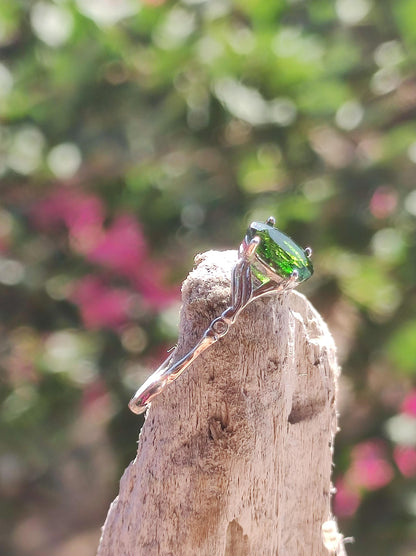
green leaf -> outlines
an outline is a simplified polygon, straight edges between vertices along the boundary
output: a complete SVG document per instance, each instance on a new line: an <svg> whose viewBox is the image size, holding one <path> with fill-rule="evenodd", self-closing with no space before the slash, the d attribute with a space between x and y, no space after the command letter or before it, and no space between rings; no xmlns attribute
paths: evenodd
<svg viewBox="0 0 416 556"><path fill-rule="evenodd" d="M393 3L393 10L398 25L404 37L408 42L412 43L416 43L416 27L415 23L416 19L416 2L413 0L395 0Z"/></svg>
<svg viewBox="0 0 416 556"><path fill-rule="evenodd" d="M416 320L408 322L395 332L388 345L388 354L391 360L400 370L412 375L416 373Z"/></svg>

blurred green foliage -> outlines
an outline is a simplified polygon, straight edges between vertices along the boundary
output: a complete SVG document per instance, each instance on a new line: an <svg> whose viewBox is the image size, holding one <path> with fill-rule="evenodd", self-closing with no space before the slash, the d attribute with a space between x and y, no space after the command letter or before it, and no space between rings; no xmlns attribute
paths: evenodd
<svg viewBox="0 0 416 556"><path fill-rule="evenodd" d="M175 340L180 284L197 252L212 248L236 248L249 221L275 215L279 226L302 244L313 246L316 275L303 288L327 320L335 336L344 373L341 384L341 432L336 443L334 480L340 490L335 506L344 533L357 539L347 552L358 555L405 555L416 551L416 396L416 320L416 192L415 183L416 145L416 6L413 0L258 1L186 0L179 2L120 0L7 0L0 5L0 163L1 180L0 241L1 387L0 432L1 554L92 554L110 500L115 495L120 471L133 457L139 422L125 407L130 395Z"/></svg>

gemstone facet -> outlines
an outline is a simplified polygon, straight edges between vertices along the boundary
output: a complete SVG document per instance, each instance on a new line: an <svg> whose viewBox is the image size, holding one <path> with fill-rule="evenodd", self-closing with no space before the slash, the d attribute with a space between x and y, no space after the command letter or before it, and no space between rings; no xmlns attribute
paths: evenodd
<svg viewBox="0 0 416 556"><path fill-rule="evenodd" d="M272 226L266 223L256 222L252 222L248 228L245 240L248 244L256 235L262 240L256 250L255 257L252 268L255 275L262 283L267 282L270 278L264 274L259 266L256 266L256 260L258 260L281 278L284 279L289 279L294 271L298 272L297 284L306 280L313 274L313 266L304 249L300 247L289 237Z"/></svg>

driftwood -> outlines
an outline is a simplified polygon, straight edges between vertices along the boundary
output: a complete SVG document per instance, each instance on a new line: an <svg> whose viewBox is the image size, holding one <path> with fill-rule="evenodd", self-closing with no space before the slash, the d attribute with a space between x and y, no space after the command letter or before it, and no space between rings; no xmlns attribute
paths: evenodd
<svg viewBox="0 0 416 556"><path fill-rule="evenodd" d="M323 320L303 295L295 291L256 300L243 311L227 335L210 348L174 383L153 401L140 435L137 457L126 470L121 480L119 495L111 505L104 527L98 551L98 556L249 556L315 556L343 553L342 536L332 552L325 548L322 537L322 524L330 520L331 474L333 443L336 430L336 380L338 371L333 340ZM228 306L231 269L237 258L236 251L218 252L212 251L197 257L197 266L183 284L183 303L177 352L178 359L195 344L211 321Z"/></svg>

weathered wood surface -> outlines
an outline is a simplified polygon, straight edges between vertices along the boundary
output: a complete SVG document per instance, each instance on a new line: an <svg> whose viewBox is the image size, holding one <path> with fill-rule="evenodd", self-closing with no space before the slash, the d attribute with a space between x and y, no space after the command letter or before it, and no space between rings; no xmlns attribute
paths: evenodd
<svg viewBox="0 0 416 556"><path fill-rule="evenodd" d="M302 294L293 292L257 300L244 310L228 334L209 349L153 402L140 435L137 457L126 470L121 480L119 495L110 507L98 551L98 556L218 556L320 556L329 554L322 541L321 525L330 518L330 502L332 449L336 426L336 379L338 371L333 340L323 320ZM210 322L228 306L231 269L237 258L236 251L218 252L210 251L198 257L198 264L183 284L183 299L177 356L181 357L196 343Z"/></svg>

